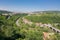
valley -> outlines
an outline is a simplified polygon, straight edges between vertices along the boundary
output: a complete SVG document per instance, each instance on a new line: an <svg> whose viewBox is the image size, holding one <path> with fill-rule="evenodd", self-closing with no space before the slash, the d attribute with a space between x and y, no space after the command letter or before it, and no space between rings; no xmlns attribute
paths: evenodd
<svg viewBox="0 0 60 40"><path fill-rule="evenodd" d="M32 12L32 14L26 13L20 13L12 14L13 13L12 11L11 14L9 14L7 13L10 13L10 12L6 13L7 14L8 14L9 15L7 15L3 14L5 15L2 15L3 13L0 14L0 40L45 40L43 39L50 40L60 40L60 12L56 11L57 12L46 11L48 12L43 11L45 12L41 11L43 12Z"/></svg>

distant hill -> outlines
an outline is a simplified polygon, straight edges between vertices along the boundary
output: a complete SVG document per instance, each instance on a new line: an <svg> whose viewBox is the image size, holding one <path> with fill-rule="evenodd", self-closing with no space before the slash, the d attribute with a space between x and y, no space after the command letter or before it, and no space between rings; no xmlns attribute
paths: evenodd
<svg viewBox="0 0 60 40"><path fill-rule="evenodd" d="M34 11L36 12L31 12L34 13L60 13L60 11Z"/></svg>
<svg viewBox="0 0 60 40"><path fill-rule="evenodd" d="M0 14L5 13L12 13L12 12L4 10L0 10Z"/></svg>
<svg viewBox="0 0 60 40"><path fill-rule="evenodd" d="M24 13L18 12L13 12L4 10L0 10L0 14L6 14L6 13L10 14L8 13L12 14L10 13L15 14L28 14L26 13L22 12Z"/></svg>
<svg viewBox="0 0 60 40"><path fill-rule="evenodd" d="M42 13L60 13L60 11L33 11L35 12L30 12L34 14L39 13L37 14ZM13 12L4 10L0 10L0 14L2 14L9 13L7 14L11 13L16 14L20 14L22 13Z"/></svg>

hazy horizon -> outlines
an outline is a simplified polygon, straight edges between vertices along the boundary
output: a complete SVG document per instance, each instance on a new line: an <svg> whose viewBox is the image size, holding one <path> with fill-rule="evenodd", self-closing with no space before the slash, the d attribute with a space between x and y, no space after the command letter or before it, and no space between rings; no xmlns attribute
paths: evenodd
<svg viewBox="0 0 60 40"><path fill-rule="evenodd" d="M60 0L0 0L0 10L5 10L17 12L30 12L37 11L41 11L54 10L52 11L56 10L60 11Z"/></svg>

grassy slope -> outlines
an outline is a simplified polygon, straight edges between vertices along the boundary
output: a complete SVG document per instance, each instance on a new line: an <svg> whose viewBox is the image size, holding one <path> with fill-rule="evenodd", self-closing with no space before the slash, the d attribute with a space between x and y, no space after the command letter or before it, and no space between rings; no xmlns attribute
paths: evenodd
<svg viewBox="0 0 60 40"><path fill-rule="evenodd" d="M33 22L33 25L29 26L31 25L25 24L22 20L22 19L21 17L19 22L20 24L20 33L25 35L25 37L26 35L25 40L30 40L28 39L33 40L43 40L43 32L48 32L52 33L53 32L50 28L46 27L42 28L38 26L35 26ZM57 38L57 33L56 36ZM59 39L58 37L57 39Z"/></svg>
<svg viewBox="0 0 60 40"><path fill-rule="evenodd" d="M26 16L25 18L33 22L39 22L46 23L50 23L54 25L54 23L59 23L60 24L60 14L38 14L40 15L36 15ZM59 29L60 29L60 25L56 25L58 26L54 26Z"/></svg>

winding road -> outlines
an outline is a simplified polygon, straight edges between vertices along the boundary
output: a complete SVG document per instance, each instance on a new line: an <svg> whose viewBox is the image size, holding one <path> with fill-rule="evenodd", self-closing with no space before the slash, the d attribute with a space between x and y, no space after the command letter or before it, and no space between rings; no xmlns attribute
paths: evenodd
<svg viewBox="0 0 60 40"><path fill-rule="evenodd" d="M20 18L19 17L16 21L16 25L19 26L20 26L19 21Z"/></svg>

